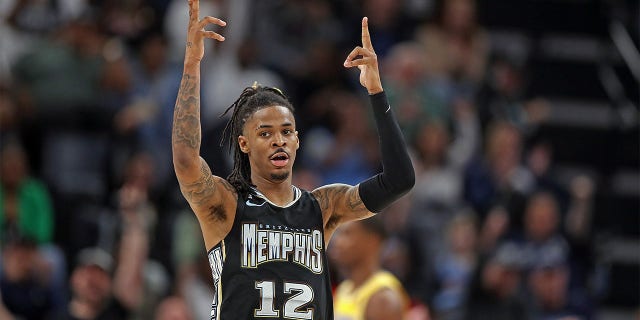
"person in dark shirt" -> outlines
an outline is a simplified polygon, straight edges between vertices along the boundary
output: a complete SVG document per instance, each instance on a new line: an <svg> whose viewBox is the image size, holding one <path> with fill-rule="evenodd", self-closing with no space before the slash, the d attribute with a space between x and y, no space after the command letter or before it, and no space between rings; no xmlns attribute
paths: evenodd
<svg viewBox="0 0 640 320"><path fill-rule="evenodd" d="M0 273L0 290L1 294L0 309L9 315L0 312L0 316L16 317L17 319L32 320L45 319L53 311L52 290L51 283L48 274L40 272L42 262L38 254L36 241L15 231L5 234L1 240L2 244L2 265Z"/></svg>
<svg viewBox="0 0 640 320"><path fill-rule="evenodd" d="M76 265L70 277L71 298L66 308L64 308L53 320L121 320L126 318L128 311L113 294L113 279L112 275L113 267L113 260L108 252L98 248L86 248L78 253Z"/></svg>
<svg viewBox="0 0 640 320"><path fill-rule="evenodd" d="M524 265L519 247L514 242L504 242L498 246L494 253L480 263L472 282L464 318L466 320L528 320L526 306L521 297L521 287Z"/></svg>

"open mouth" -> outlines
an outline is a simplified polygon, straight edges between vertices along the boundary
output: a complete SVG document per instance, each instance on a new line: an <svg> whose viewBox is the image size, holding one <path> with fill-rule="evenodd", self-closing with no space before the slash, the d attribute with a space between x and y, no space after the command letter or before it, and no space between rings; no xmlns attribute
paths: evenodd
<svg viewBox="0 0 640 320"><path fill-rule="evenodd" d="M285 152L277 152L270 157L270 160L273 165L277 167L283 167L287 165L289 160L289 155Z"/></svg>

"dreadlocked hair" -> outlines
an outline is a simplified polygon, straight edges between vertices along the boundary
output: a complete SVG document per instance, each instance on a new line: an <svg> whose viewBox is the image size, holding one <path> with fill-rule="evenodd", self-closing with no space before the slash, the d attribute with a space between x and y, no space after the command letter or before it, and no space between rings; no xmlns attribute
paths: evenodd
<svg viewBox="0 0 640 320"><path fill-rule="evenodd" d="M242 135L244 126L247 120L257 111L264 108L274 106L282 106L288 108L292 113L294 109L288 98L284 95L280 89L271 87L261 86L254 83L254 85L243 90L238 99L225 110L220 116L221 118L231 112L231 116L224 129L220 145L223 146L225 142L228 144L229 152L233 154L233 168L226 180L236 189L236 192L243 197L253 192L254 185L251 181L251 170L248 155L242 152L237 142L237 138Z"/></svg>

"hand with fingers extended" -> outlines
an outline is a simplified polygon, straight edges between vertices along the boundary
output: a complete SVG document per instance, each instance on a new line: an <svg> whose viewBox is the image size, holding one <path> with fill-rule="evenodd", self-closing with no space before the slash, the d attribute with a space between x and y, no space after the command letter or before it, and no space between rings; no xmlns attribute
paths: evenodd
<svg viewBox="0 0 640 320"><path fill-rule="evenodd" d="M362 20L362 46L358 46L354 48L345 60L344 65L346 68L357 67L360 69L360 77L359 77L361 85L366 88L369 94L375 94L383 91L378 66L377 56L372 45L371 39L368 28L368 18L364 17Z"/></svg>
<svg viewBox="0 0 640 320"><path fill-rule="evenodd" d="M189 8L189 22L185 58L185 63L190 62L199 62L202 60L204 53L204 38L209 38L221 41L226 40L223 36L215 32L205 30L205 27L211 24L215 24L221 26L226 26L226 22L215 17L207 16L200 20L199 17L199 0L188 0Z"/></svg>

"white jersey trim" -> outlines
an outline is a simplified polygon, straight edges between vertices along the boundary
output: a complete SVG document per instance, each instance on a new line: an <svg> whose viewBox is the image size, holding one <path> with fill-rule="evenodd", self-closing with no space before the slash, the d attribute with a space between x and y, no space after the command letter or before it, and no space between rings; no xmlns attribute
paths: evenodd
<svg viewBox="0 0 640 320"><path fill-rule="evenodd" d="M269 200L266 196L259 191L253 187L253 191L254 191L256 196L264 200L270 204L277 207L282 208L287 208L293 205L294 204L301 198L302 192L299 188L293 185L292 184L292 189L294 192L294 199L290 202L287 204L283 206L278 205ZM248 201L247 199L247 204L248 206L251 199L253 197L250 195ZM260 204L253 204L253 203L249 206L260 206Z"/></svg>

